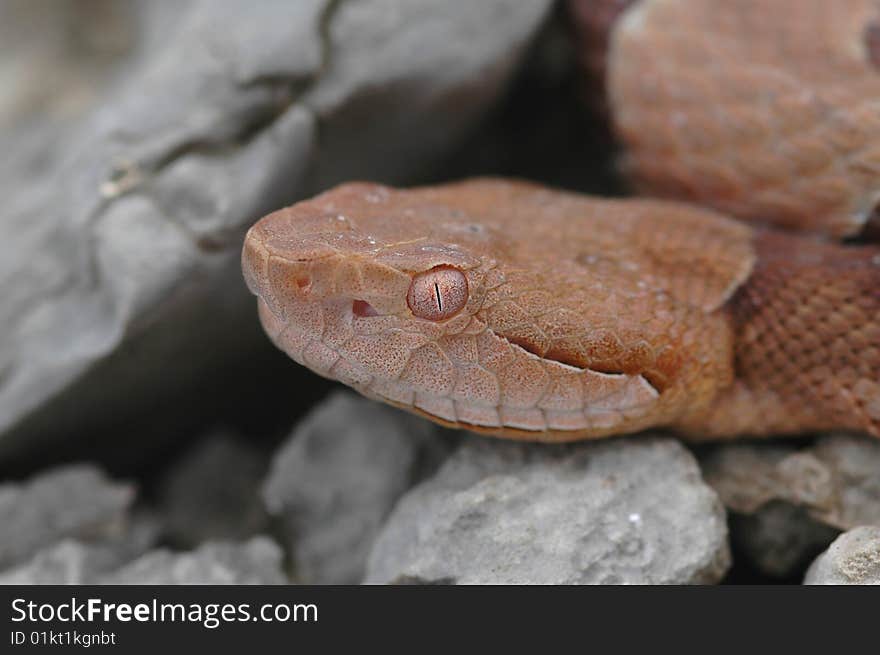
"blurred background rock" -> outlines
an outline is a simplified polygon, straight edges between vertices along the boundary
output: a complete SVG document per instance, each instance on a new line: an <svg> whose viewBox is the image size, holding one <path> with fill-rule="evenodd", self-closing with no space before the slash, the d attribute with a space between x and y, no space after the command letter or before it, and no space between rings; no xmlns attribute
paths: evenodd
<svg viewBox="0 0 880 655"><path fill-rule="evenodd" d="M120 471L139 470L210 423L225 422L278 436L329 387L275 353L259 329L252 300L242 283L238 261L243 232L263 214L353 177L402 184L463 176L471 171L531 174L552 122L538 119L545 107L557 115L559 102L546 90L568 74L555 52L537 58L537 67L554 66L552 77L522 72L527 53L552 51L554 38L545 38L551 8L547 1L483 0L450 10L437 2L302 0L298 2L92 2L11 2L3 5L2 111L4 235L0 247L0 466L12 472L84 456L98 456ZM583 122L571 101L570 118Z"/></svg>

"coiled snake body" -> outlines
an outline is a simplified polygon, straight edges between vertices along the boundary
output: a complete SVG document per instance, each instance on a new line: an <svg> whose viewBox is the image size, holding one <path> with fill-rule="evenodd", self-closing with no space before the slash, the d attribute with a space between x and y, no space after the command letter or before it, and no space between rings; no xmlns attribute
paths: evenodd
<svg viewBox="0 0 880 655"><path fill-rule="evenodd" d="M789 434L837 428L880 434L880 247L831 244L830 237L870 236L875 227L874 206L880 198L880 78L873 62L874 21L880 21L880 6L872 1L767 0L721 3L704 0L607 0L572 4L585 35L605 34L584 44L586 61L603 61L609 111L624 148L624 166L642 193L676 199L598 199L515 181L482 179L405 191L356 182L266 216L247 233L242 268L270 338L296 361L371 396L449 424L512 438L561 442L668 426L694 438ZM785 231L795 227L813 233L804 237ZM589 11L602 4L614 11Z"/></svg>

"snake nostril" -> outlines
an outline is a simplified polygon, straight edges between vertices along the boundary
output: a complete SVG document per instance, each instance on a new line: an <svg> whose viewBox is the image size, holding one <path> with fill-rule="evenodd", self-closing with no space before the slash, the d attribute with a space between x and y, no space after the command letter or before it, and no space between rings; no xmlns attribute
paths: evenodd
<svg viewBox="0 0 880 655"><path fill-rule="evenodd" d="M352 303L352 313L356 316L361 318L368 317L378 316L378 313L372 305L365 301L361 300L354 300Z"/></svg>

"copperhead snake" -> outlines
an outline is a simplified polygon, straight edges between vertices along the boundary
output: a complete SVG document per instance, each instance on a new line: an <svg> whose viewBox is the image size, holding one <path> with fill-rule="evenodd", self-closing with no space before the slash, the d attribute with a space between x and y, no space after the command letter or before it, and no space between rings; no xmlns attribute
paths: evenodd
<svg viewBox="0 0 880 655"><path fill-rule="evenodd" d="M792 434L844 428L880 435L880 246L833 243L833 239L872 236L880 193L880 54L880 3L867 0L628 0L572 1L572 17L581 30L585 69L600 61L611 122L622 145L622 166L643 198L599 199L513 180L483 179L405 190L352 182L264 217L246 234L241 265L267 334L292 359L361 393L446 424L519 440L568 441L665 427L695 439Z"/></svg>

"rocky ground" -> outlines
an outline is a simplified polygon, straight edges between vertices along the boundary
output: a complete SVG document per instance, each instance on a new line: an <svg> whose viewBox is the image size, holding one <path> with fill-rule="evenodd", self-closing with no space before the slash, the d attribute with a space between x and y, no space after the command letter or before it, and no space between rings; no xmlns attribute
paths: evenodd
<svg viewBox="0 0 880 655"><path fill-rule="evenodd" d="M838 434L799 444L732 444L691 450L671 436L647 435L567 446L522 445L444 430L426 421L337 389L315 406L277 447L230 431L210 432L159 464L155 471L120 480L109 477L97 463L61 464L0 487L0 582L7 583L490 583L591 584L801 581L811 584L880 582L880 443Z"/></svg>
<svg viewBox="0 0 880 655"><path fill-rule="evenodd" d="M665 433L568 446L519 445L448 430L357 396L298 367L267 343L237 267L241 238L261 214L351 178L409 185L481 174L515 175L588 192L613 194L622 190L600 119L585 109L563 12L549 1L484 0L449 7L429 0L313 0L255 3L94 1L85 3L13 0L0 6L0 36L17 54L0 60L0 190L3 196L0 274L0 583L708 583L880 583L880 442L849 435L819 435L791 441L690 446Z"/></svg>

